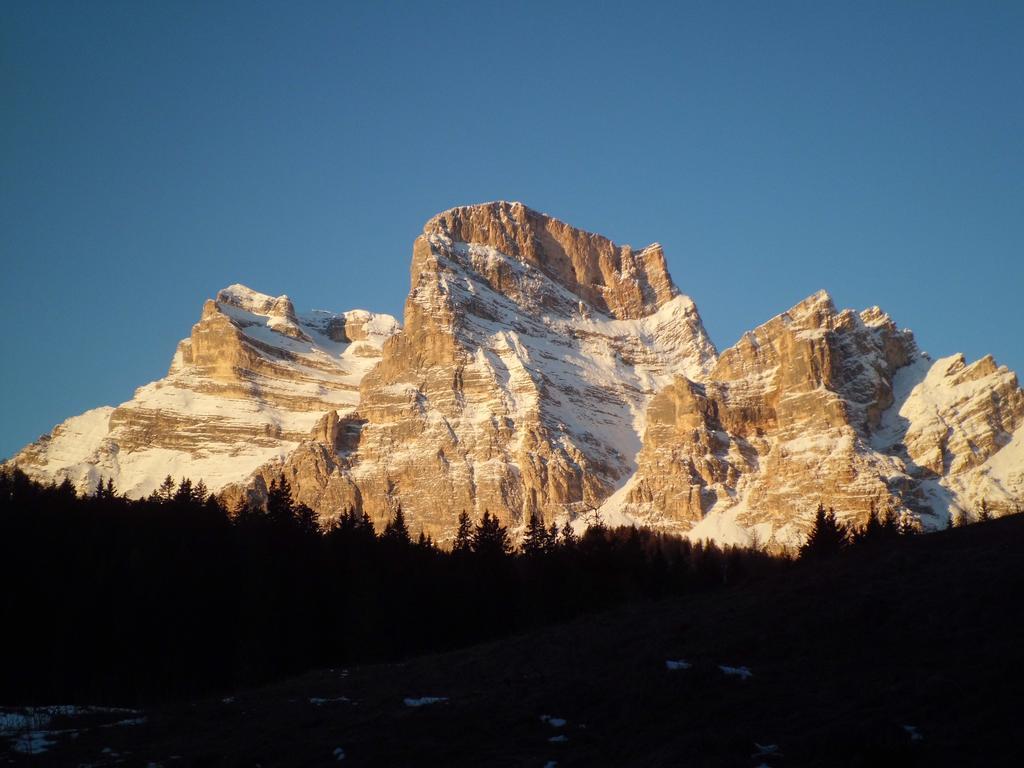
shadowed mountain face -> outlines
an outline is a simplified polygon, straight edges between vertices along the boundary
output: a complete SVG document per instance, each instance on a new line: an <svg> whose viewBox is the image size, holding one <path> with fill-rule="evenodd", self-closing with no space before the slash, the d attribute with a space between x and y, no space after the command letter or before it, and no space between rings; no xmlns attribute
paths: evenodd
<svg viewBox="0 0 1024 768"><path fill-rule="evenodd" d="M838 311L823 291L746 335L720 356L705 332L695 305L672 284L660 245L636 251L511 202L454 208L431 219L413 245L410 289L402 328L390 317L363 312L297 314L287 297L274 298L234 285L207 304L189 339L182 342L167 378L139 389L131 402L73 417L13 459L36 478L70 478L82 487L108 476L132 496L148 493L167 473L201 478L231 501L244 493L262 500L269 480L284 471L299 498L329 520L346 507L362 508L380 525L401 505L412 529L449 540L459 513L491 511L516 528L535 514L551 521L640 522L702 537L792 545L804 536L819 500L853 522L887 506L932 528L944 525L951 510L1008 512L1024 501L1024 398L1014 375L988 357L969 366L961 355L932 362L880 309Z"/></svg>

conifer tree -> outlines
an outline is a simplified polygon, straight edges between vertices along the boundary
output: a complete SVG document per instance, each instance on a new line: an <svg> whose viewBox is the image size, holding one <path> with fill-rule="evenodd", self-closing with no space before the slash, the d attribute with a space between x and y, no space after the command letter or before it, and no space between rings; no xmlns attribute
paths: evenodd
<svg viewBox="0 0 1024 768"><path fill-rule="evenodd" d="M290 485L282 473L277 481L272 480L268 490L267 509L267 519L273 525L284 528L293 525L295 521L295 511L294 504L291 494Z"/></svg>
<svg viewBox="0 0 1024 768"><path fill-rule="evenodd" d="M330 527L328 533L333 537L340 537L343 541L364 543L377 537L372 523L365 512L358 512L351 506L342 511Z"/></svg>
<svg viewBox="0 0 1024 768"><path fill-rule="evenodd" d="M588 524L587 528L579 538L578 543L578 548L580 552L600 559L610 552L612 547L609 538L609 529L601 519L596 516L592 518L594 522Z"/></svg>
<svg viewBox="0 0 1024 768"><path fill-rule="evenodd" d="M472 550L473 528L470 518L467 512L464 509L459 515L457 528L452 549L453 554L463 555L468 553Z"/></svg>
<svg viewBox="0 0 1024 768"><path fill-rule="evenodd" d="M168 474L158 487L154 492L155 498L157 501L165 503L171 501L174 495L176 485L171 475Z"/></svg>
<svg viewBox="0 0 1024 768"><path fill-rule="evenodd" d="M986 522L992 519L992 515L986 499L982 499L981 506L977 518L977 522Z"/></svg>
<svg viewBox="0 0 1024 768"><path fill-rule="evenodd" d="M375 527L367 512L364 510L358 517L358 524L355 529L363 536L370 540L376 540L377 536Z"/></svg>
<svg viewBox="0 0 1024 768"><path fill-rule="evenodd" d="M864 526L855 532L854 537L858 543L870 543L876 541L882 538L883 524L874 501L871 501L868 518Z"/></svg>
<svg viewBox="0 0 1024 768"><path fill-rule="evenodd" d="M393 517L385 526L381 539L383 541L404 546L411 544L411 538L401 506L399 506L396 511Z"/></svg>
<svg viewBox="0 0 1024 768"><path fill-rule="evenodd" d="M350 532L356 527L357 523L353 507L347 507L340 512L338 516L331 524L329 528L329 533L334 533L341 532L346 533Z"/></svg>
<svg viewBox="0 0 1024 768"><path fill-rule="evenodd" d="M486 509L483 516L473 533L472 548L474 553L487 557L500 558L509 554L511 548L506 527L501 525L497 516L492 516Z"/></svg>
<svg viewBox="0 0 1024 768"><path fill-rule="evenodd" d="M207 494L202 502L203 509L211 516L218 518L223 521L227 521L227 512L221 501L214 494Z"/></svg>
<svg viewBox="0 0 1024 768"><path fill-rule="evenodd" d="M177 489L174 494L173 499L176 503L184 505L191 504L194 500L193 488L191 480L187 478L183 478L180 482Z"/></svg>
<svg viewBox="0 0 1024 768"><path fill-rule="evenodd" d="M77 493L73 484L70 479L65 477L62 481L56 488L57 498L65 503L72 502L77 499Z"/></svg>
<svg viewBox="0 0 1024 768"><path fill-rule="evenodd" d="M312 535L319 534L321 530L318 518L315 512L305 504L300 503L294 507L295 520L299 530L306 534Z"/></svg>
<svg viewBox="0 0 1024 768"><path fill-rule="evenodd" d="M559 529L556 523L552 522L547 532L545 544L546 552L550 553L557 549Z"/></svg>
<svg viewBox="0 0 1024 768"><path fill-rule="evenodd" d="M547 532L540 518L535 514L531 514L530 519L523 537L522 546L522 552L525 556L532 557L543 555L547 548Z"/></svg>
<svg viewBox="0 0 1024 768"><path fill-rule="evenodd" d="M868 519L863 527L854 532L850 532L852 540L857 543L874 543L890 539L900 533L900 522L891 505L887 506L884 514L879 513L874 502L872 502Z"/></svg>
<svg viewBox="0 0 1024 768"><path fill-rule="evenodd" d="M800 559L819 559L834 556L843 550L848 545L848 533L846 527L837 521L834 512L831 508L826 512L824 505L819 503L816 514L814 525L806 541L800 548Z"/></svg>
<svg viewBox="0 0 1024 768"><path fill-rule="evenodd" d="M196 501L201 504L205 503L208 499L210 495L206 485L202 479L200 479L193 489L193 496Z"/></svg>
<svg viewBox="0 0 1024 768"><path fill-rule="evenodd" d="M561 531L561 546L565 549L570 550L575 548L578 544L578 540L570 522L567 520L564 524Z"/></svg>
<svg viewBox="0 0 1024 768"><path fill-rule="evenodd" d="M230 515L232 522L236 525L243 527L253 524L264 517L244 495L238 499Z"/></svg>

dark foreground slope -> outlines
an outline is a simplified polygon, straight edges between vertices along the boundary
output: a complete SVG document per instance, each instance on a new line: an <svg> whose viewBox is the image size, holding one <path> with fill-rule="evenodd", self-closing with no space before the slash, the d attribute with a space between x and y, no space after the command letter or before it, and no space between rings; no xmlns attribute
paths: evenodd
<svg viewBox="0 0 1024 768"><path fill-rule="evenodd" d="M76 738L62 738L33 764L270 765L333 765L343 749L344 765L497 765L501 766L646 765L749 766L1020 765L1024 729L1020 699L1024 681L1020 599L1024 568L1024 517L1017 516L950 531L896 541L879 549L860 549L823 564L807 564L745 588L618 610L489 644L397 664L320 671L224 700L212 699L145 712L145 722L84 729ZM410 708L405 697L446 696L446 701ZM719 665L749 667L750 679L724 674ZM756 756L757 745L776 745L781 756ZM690 669L667 670L666 659L692 663ZM567 720L560 728L542 720L543 714ZM8 753L15 764L28 758Z"/></svg>

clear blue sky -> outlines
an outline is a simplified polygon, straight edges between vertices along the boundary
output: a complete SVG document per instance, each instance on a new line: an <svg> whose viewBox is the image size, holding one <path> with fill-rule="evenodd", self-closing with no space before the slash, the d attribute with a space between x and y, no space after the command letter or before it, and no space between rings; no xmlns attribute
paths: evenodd
<svg viewBox="0 0 1024 768"><path fill-rule="evenodd" d="M677 284L694 298L719 348L823 286L841 306L882 305L933 354L989 354L1024 374L1024 4L1011 2L689 3L386 3L48 2L27 0L0 4L0 254L2 258L0 456L9 454L69 415L130 398L135 387L162 376L207 296L236 280L268 293L288 293L299 308L364 308L401 314L413 239L431 214L457 204L510 198L635 246L661 241Z"/></svg>

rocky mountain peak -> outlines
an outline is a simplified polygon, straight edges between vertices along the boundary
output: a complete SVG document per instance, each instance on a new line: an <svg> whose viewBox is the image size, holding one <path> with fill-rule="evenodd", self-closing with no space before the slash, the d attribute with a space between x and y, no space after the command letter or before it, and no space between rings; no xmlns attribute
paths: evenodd
<svg viewBox="0 0 1024 768"><path fill-rule="evenodd" d="M694 534L745 541L750 535L782 544L798 543L808 528L817 501L829 503L851 524L860 525L872 508L900 511L927 529L945 525L950 509L976 510L985 499L991 509L1012 509L1024 491L1024 469L1014 457L1024 455L1014 436L1024 431L1024 399L1014 375L987 356L969 365L961 354L934 361L919 350L910 331L900 330L880 308L838 311L827 293L820 291L755 329L723 353L700 388L680 377L651 402L638 469L611 511L645 520L677 519Z"/></svg>
<svg viewBox="0 0 1024 768"><path fill-rule="evenodd" d="M200 478L214 491L233 483L244 483L260 465L281 462L316 431L324 413L349 414L357 399L360 380L378 361L385 341L400 330L391 316L355 310L340 314L322 311L297 312L288 296L271 296L234 283L207 300L189 337L180 341L166 377L139 388L132 399L115 408L98 408L58 425L50 435L23 450L13 461L35 477L69 479L81 490L91 489L98 478L112 479L121 490L133 496L148 494L167 474Z"/></svg>
<svg viewBox="0 0 1024 768"><path fill-rule="evenodd" d="M863 310L859 314L861 321L865 326L872 327L896 327L891 317L876 305Z"/></svg>
<svg viewBox="0 0 1024 768"><path fill-rule="evenodd" d="M965 357L961 352L952 358L945 374L951 377L956 384L980 380L998 373L1010 378L1016 382L1016 376L1005 366L1000 366L992 355L986 355L973 363L968 364Z"/></svg>
<svg viewBox="0 0 1024 768"><path fill-rule="evenodd" d="M787 321L808 328L822 328L830 325L838 313L831 296L826 290L822 289L799 302L782 315Z"/></svg>
<svg viewBox="0 0 1024 768"><path fill-rule="evenodd" d="M219 291L216 297L216 303L227 305L255 314L285 318L296 321L295 310L290 298L286 295L275 297L261 293L241 284L233 284Z"/></svg>
<svg viewBox="0 0 1024 768"><path fill-rule="evenodd" d="M678 373L702 378L718 356L704 329L695 304L672 285L660 245L636 251L514 203L498 202L451 209L431 219L413 245L410 291L405 304L404 329L383 345L380 363L361 381L358 407L351 417L325 421L316 431L316 440L294 453L285 467L302 502L331 514L347 506L360 507L382 525L400 505L411 527L421 527L444 542L462 509L478 515L487 509L516 527L536 513L549 522L575 516L594 507L633 471L647 401ZM261 480L265 485L279 468L269 467Z"/></svg>
<svg viewBox="0 0 1024 768"><path fill-rule="evenodd" d="M521 203L501 201L453 208L430 219L424 227L424 237L444 239L456 244L471 244L492 248L522 264L534 267L602 313L618 319L635 319L652 314L679 293L670 277L661 246L656 243L636 251L629 245L620 246L605 237L576 228L548 215L532 210Z"/></svg>

